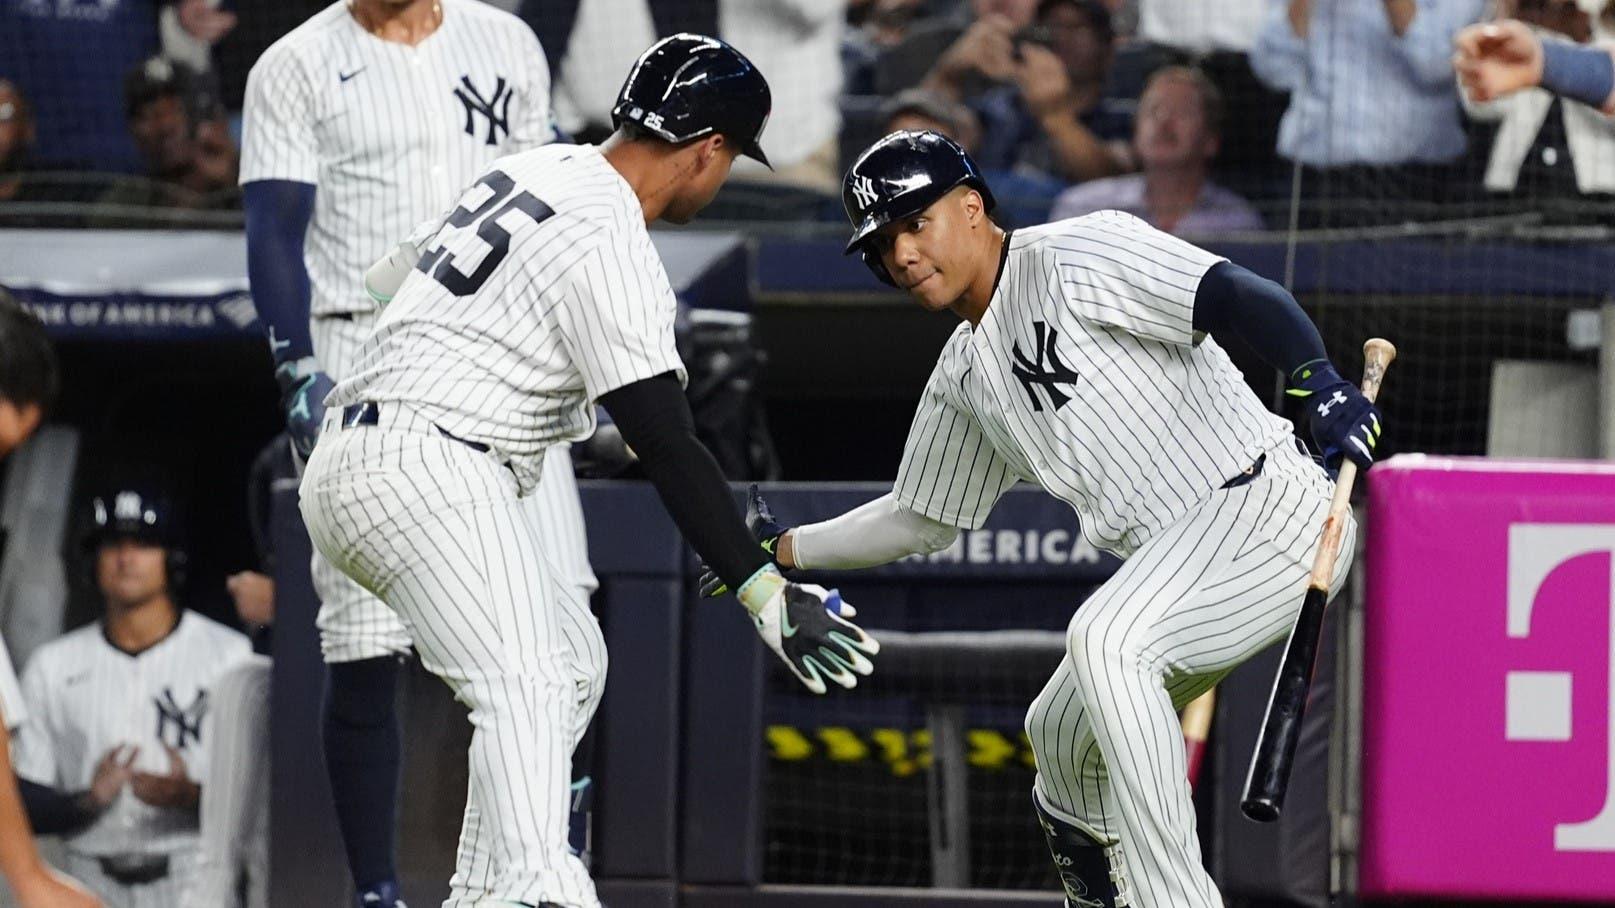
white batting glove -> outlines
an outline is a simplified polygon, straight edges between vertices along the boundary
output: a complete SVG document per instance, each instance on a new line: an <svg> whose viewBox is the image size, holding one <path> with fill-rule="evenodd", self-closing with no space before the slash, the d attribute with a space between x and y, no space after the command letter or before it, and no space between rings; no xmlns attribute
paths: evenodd
<svg viewBox="0 0 1615 908"><path fill-rule="evenodd" d="M372 265L364 275L364 287L368 295L378 304L384 306L391 301L420 258L421 251L408 240L397 245L383 258Z"/></svg>
<svg viewBox="0 0 1615 908"><path fill-rule="evenodd" d="M787 582L774 565L767 565L743 585L737 596L751 615L760 636L806 688L818 695L827 691L826 677L847 690L855 687L858 675L869 676L874 669L870 658L879 652L879 643L847 619L857 612L841 599L839 592L814 585Z"/></svg>

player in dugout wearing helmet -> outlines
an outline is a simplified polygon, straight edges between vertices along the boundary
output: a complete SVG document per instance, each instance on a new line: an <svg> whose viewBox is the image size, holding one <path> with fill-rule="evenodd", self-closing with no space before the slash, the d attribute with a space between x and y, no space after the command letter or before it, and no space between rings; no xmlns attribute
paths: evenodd
<svg viewBox="0 0 1615 908"><path fill-rule="evenodd" d="M211 685L222 673L249 655L251 646L244 635L182 607L177 600L186 562L173 509L164 498L126 487L92 498L85 546L104 608L102 620L67 633L37 650L24 670L22 689L30 715L16 735L17 775L37 785L86 794L79 799L81 813L64 832L68 870L111 905L129 908L174 908L187 884L197 847L198 803L208 772L208 743L201 734Z"/></svg>
<svg viewBox="0 0 1615 908"><path fill-rule="evenodd" d="M32 841L34 831L19 782L13 774L10 743L11 732L21 727L28 715L4 639L0 633L0 843L0 871L22 908L95 908L103 903L71 878L54 870L42 860ZM33 434L58 394L58 365L42 323L0 290L0 463ZM77 812L76 799L45 787L21 785L38 788L40 795L67 810ZM4 531L0 528L0 553L4 552Z"/></svg>

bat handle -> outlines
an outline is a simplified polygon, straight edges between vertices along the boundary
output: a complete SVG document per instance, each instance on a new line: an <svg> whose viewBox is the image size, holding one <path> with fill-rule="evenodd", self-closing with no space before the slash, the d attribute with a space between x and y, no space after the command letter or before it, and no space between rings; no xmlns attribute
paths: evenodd
<svg viewBox="0 0 1615 908"><path fill-rule="evenodd" d="M1358 471L1357 463L1347 460L1340 466L1328 516L1313 562L1313 570L1309 578L1309 588L1328 590L1350 507L1350 497ZM1397 352L1394 344L1383 338L1375 337L1364 343L1364 372L1360 390L1371 403L1376 400L1388 366L1395 359Z"/></svg>

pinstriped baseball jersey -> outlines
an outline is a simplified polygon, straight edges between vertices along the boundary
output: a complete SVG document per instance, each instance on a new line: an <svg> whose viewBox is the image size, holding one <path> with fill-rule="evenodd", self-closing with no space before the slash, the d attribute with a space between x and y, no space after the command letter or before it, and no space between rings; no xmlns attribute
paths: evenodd
<svg viewBox="0 0 1615 908"><path fill-rule="evenodd" d="M903 505L931 518L965 528L979 528L1001 493L1019 479L1035 482L1076 509L1085 536L1096 546L1126 557L1293 431L1289 422L1267 411L1215 340L1197 335L1192 326L1194 296L1201 277L1219 258L1122 212L1105 211L1010 234L998 285L979 326L964 323L952 334L926 387L906 445L894 493Z"/></svg>
<svg viewBox="0 0 1615 908"><path fill-rule="evenodd" d="M444 20L437 30L415 47L379 39L356 22L343 1L324 9L268 49L250 71L244 107L241 181L282 180L316 184L318 191L305 249L313 315L368 311L374 306L361 287L364 271L429 214L445 210L486 164L501 155L554 140L547 61L533 32L519 19L476 0L441 0Z"/></svg>
<svg viewBox="0 0 1615 908"><path fill-rule="evenodd" d="M594 428L593 400L617 388L667 371L685 375L673 341L676 304L671 284L645 227L643 211L632 189L593 146L552 145L501 158L465 194L443 225L426 243L426 252L383 313L352 374L338 384L326 403L334 408L365 400L405 403L451 434L486 444L512 462L524 492L536 483L544 451L555 443L586 437Z"/></svg>
<svg viewBox="0 0 1615 908"><path fill-rule="evenodd" d="M15 763L18 774L38 783L68 790L87 789L100 759L113 748L128 743L140 747L136 769L163 775L170 770L165 744L181 753L189 777L206 787L209 747L201 732L211 685L222 673L251 654L247 637L203 616L182 610L179 622L169 636L134 656L115 647L105 636L100 622L75 630L36 650L25 670L22 684L33 715L16 736ZM181 852L196 846L198 821L193 811L154 807L139 801L127 788L94 824L66 841L71 852L83 855L152 854Z"/></svg>
<svg viewBox="0 0 1615 908"><path fill-rule="evenodd" d="M27 720L28 712L10 658L3 636L0 636L0 721L8 732L19 727Z"/></svg>

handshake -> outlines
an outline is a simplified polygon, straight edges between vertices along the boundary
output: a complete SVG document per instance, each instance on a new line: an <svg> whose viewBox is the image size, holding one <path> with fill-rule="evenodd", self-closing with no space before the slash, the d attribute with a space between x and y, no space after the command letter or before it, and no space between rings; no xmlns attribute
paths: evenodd
<svg viewBox="0 0 1615 908"><path fill-rule="evenodd" d="M869 676L873 670L871 658L879 652L879 643L847 619L857 614L836 590L788 581L771 563L742 585L736 596L751 616L761 638L806 688L819 695L827 691L826 678L849 690L857 684L857 675ZM748 492L747 526L770 556L774 557L779 538L787 531L777 523L754 484ZM700 579L702 596L713 597L729 591L726 585L705 565Z"/></svg>

